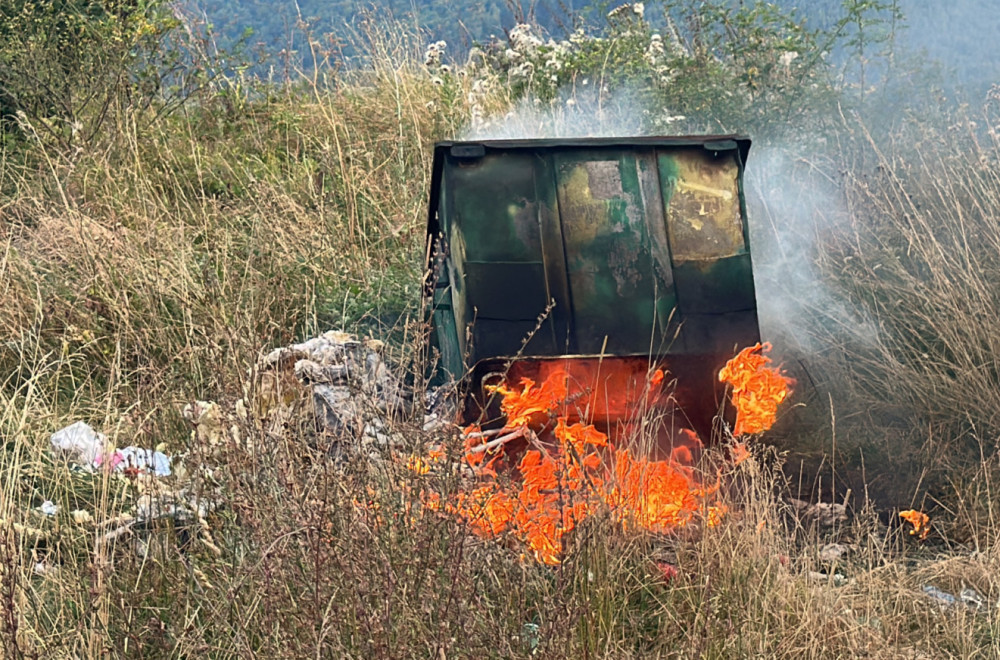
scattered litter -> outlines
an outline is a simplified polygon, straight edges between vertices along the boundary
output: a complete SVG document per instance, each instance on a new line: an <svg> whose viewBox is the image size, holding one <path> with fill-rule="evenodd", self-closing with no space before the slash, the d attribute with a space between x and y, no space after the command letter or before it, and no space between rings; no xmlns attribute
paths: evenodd
<svg viewBox="0 0 1000 660"><path fill-rule="evenodd" d="M968 607L977 611L983 609L986 605L985 599L974 589L967 587L959 593L959 600Z"/></svg>
<svg viewBox="0 0 1000 660"><path fill-rule="evenodd" d="M39 508L44 515L48 516L52 516L56 515L60 508L50 500L45 500L40 506Z"/></svg>
<svg viewBox="0 0 1000 660"><path fill-rule="evenodd" d="M958 602L955 596L930 585L924 585L922 588L923 592L931 599L935 601L942 609L945 609L953 606Z"/></svg>
<svg viewBox="0 0 1000 660"><path fill-rule="evenodd" d="M300 343L276 349L259 359L254 371L257 382L255 394L242 404L276 430L294 424L308 429L302 422L310 421L318 433L314 442L333 455L340 455L346 450L360 450L363 455L379 459L387 449L407 446L406 436L391 428L397 420L422 420L423 428L428 431L443 429L451 425L454 402L447 396L446 388L436 388L425 392L421 402L415 401L414 393L384 359L385 347L381 341L356 337L340 331L331 331ZM194 424L205 404L199 401L184 414ZM312 405L302 406L309 399Z"/></svg>
<svg viewBox="0 0 1000 660"><path fill-rule="evenodd" d="M833 527L842 522L846 521L848 517L845 504L817 502L811 503L796 499L790 499L792 504L803 523L815 523L820 527Z"/></svg>
<svg viewBox="0 0 1000 660"><path fill-rule="evenodd" d="M848 583L846 576L838 572L834 573L831 575L815 571L809 571L806 575L807 579L811 582L823 584L831 584L835 587L839 587Z"/></svg>
<svg viewBox="0 0 1000 660"><path fill-rule="evenodd" d="M952 594L939 589L931 585L924 585L921 590L943 610L951 608L960 605L974 611L981 611L987 609L985 598L974 589L967 587L962 589L958 596Z"/></svg>
<svg viewBox="0 0 1000 660"><path fill-rule="evenodd" d="M51 448L54 454L64 456L82 466L93 466L99 464L103 455L107 436L97 432L83 421L78 421L52 434L50 438Z"/></svg>
<svg viewBox="0 0 1000 660"><path fill-rule="evenodd" d="M137 499L135 505L135 522L144 523L163 518L171 518L179 522L188 522L203 519L220 506L218 502L203 497L199 497L183 490L176 493L165 493L158 495L144 494Z"/></svg>
<svg viewBox="0 0 1000 660"><path fill-rule="evenodd" d="M86 471L101 467L119 472L129 468L143 472L149 472L160 478L171 475L170 458L161 452L132 446L108 452L106 435L96 431L85 422L79 421L52 434L50 440L52 451L56 456L64 456L78 465Z"/></svg>
<svg viewBox="0 0 1000 660"><path fill-rule="evenodd" d="M100 467L106 463L108 468L112 470L118 468L122 461L122 456L116 451L106 456L100 455L94 460L93 465L95 467Z"/></svg>
<svg viewBox="0 0 1000 660"><path fill-rule="evenodd" d="M89 512L85 510L75 510L70 513L72 519L75 524L83 525L92 522L93 518Z"/></svg>
<svg viewBox="0 0 1000 660"><path fill-rule="evenodd" d="M130 446L118 450L113 454L121 460L115 461L113 468L118 471L122 471L126 469L133 469L143 472L152 472L155 476L162 477L171 476L170 458L161 452Z"/></svg>

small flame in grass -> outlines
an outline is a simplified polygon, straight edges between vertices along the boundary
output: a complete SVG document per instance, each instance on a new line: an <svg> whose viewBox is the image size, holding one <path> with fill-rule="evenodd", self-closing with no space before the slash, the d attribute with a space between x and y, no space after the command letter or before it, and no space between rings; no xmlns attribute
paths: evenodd
<svg viewBox="0 0 1000 660"><path fill-rule="evenodd" d="M734 466L742 463L751 456L749 450L745 444L740 442L741 443L735 443L731 448L731 456Z"/></svg>
<svg viewBox="0 0 1000 660"><path fill-rule="evenodd" d="M733 432L735 436L761 433L771 428L776 420L778 406L789 396L793 382L776 368L768 366L771 359L762 354L771 350L771 344L759 344L743 349L739 354L728 362L719 374L719 380L732 386L732 401L738 413Z"/></svg>
<svg viewBox="0 0 1000 660"><path fill-rule="evenodd" d="M930 519L928 515L922 512L914 510L908 510L899 512L899 516L911 524L914 528L909 531L910 535L917 536L918 539L923 540L928 536L930 529L929 523Z"/></svg>
<svg viewBox="0 0 1000 660"><path fill-rule="evenodd" d="M412 456L406 461L406 468L419 474L425 474L431 471L434 464L439 462L444 459L445 454L443 450L437 449L431 449L423 456Z"/></svg>

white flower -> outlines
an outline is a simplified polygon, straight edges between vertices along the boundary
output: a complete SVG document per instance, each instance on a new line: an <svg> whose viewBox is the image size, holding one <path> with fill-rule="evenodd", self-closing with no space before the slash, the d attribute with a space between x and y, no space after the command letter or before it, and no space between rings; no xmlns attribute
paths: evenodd
<svg viewBox="0 0 1000 660"><path fill-rule="evenodd" d="M642 19L644 14L644 4L640 2L632 4L632 11L638 18Z"/></svg>
<svg viewBox="0 0 1000 660"><path fill-rule="evenodd" d="M531 77L534 71L534 66L532 62L526 61L511 70L511 76L516 79L519 78L524 78L526 79Z"/></svg>
<svg viewBox="0 0 1000 660"><path fill-rule="evenodd" d="M785 67L789 67L795 59L799 57L799 53L792 51L785 51L779 58L780 64Z"/></svg>
<svg viewBox="0 0 1000 660"><path fill-rule="evenodd" d="M451 68L449 65L443 64L440 67L440 72L443 74L447 74L451 72Z"/></svg>
<svg viewBox="0 0 1000 660"><path fill-rule="evenodd" d="M527 24L522 23L515 26L509 33L509 39L512 49L523 52L532 52L543 43L541 39L534 34L531 26Z"/></svg>
<svg viewBox="0 0 1000 660"><path fill-rule="evenodd" d="M653 34L650 39L650 41L645 53L644 57L648 64L652 65L665 54L665 50L662 38L659 34Z"/></svg>

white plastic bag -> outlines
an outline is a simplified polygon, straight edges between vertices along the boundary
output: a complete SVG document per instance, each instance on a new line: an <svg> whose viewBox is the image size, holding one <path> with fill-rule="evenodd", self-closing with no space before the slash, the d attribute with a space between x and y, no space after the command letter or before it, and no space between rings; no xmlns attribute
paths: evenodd
<svg viewBox="0 0 1000 660"><path fill-rule="evenodd" d="M51 448L54 454L64 456L81 465L91 467L98 463L103 454L106 440L106 436L97 432L85 422L79 421L52 434L50 438Z"/></svg>

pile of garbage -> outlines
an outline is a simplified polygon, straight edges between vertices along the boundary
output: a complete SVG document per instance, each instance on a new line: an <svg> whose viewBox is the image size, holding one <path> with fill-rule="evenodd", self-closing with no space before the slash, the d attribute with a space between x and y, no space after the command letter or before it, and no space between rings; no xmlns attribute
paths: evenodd
<svg viewBox="0 0 1000 660"><path fill-rule="evenodd" d="M304 397L311 405L305 408L325 446L333 455L341 455L349 448L356 449L375 459L387 450L404 446L405 438L393 429L397 422L420 420L420 425L426 432L449 424L452 416L441 410L445 398L434 392L425 399L430 402L423 411L415 402L413 392L384 360L384 343L374 339L358 339L353 335L338 331L330 331L304 342L273 350L260 359L255 368L254 387L247 400L237 406L249 409L265 423L265 427L276 433L302 418Z"/></svg>

